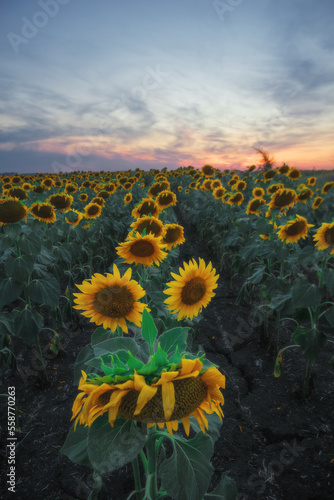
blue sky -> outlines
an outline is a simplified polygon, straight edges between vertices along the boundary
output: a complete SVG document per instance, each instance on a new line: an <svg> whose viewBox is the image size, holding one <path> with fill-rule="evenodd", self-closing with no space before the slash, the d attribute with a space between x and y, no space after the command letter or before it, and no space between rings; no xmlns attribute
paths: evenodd
<svg viewBox="0 0 334 500"><path fill-rule="evenodd" d="M334 168L334 37L333 33L334 5L333 0L228 0L224 1L190 0L121 0L23 0L0 2L0 23L2 63L0 94L0 172L14 171L23 172L73 170L115 170L187 165L200 166L209 163L216 167L241 167L260 161L253 147L261 147L274 155L278 166L284 162L302 168Z"/></svg>

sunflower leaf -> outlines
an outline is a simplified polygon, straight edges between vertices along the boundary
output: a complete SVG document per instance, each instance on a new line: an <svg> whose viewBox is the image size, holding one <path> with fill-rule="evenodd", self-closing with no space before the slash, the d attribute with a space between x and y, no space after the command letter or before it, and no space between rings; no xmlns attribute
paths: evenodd
<svg viewBox="0 0 334 500"><path fill-rule="evenodd" d="M171 354L175 352L177 347L181 353L185 350L186 346L189 328L187 327L177 327L166 331L160 335L159 340L162 350L166 352L167 354Z"/></svg>
<svg viewBox="0 0 334 500"><path fill-rule="evenodd" d="M33 280L30 284L28 288L28 292L31 299L39 304L43 304L53 306L57 306L59 302L60 290L59 284L56 278L51 276L46 280L40 279Z"/></svg>
<svg viewBox="0 0 334 500"><path fill-rule="evenodd" d="M74 425L69 432L64 443L63 447L59 450L61 454L65 455L73 462L77 464L82 465L91 466L88 454L88 434L89 428L79 424L74 432Z"/></svg>
<svg viewBox="0 0 334 500"><path fill-rule="evenodd" d="M135 422L117 418L112 428L109 422L106 414L94 421L88 433L88 455L94 469L102 473L110 472L119 468L136 458L144 446L146 438L145 433L139 428Z"/></svg>
<svg viewBox="0 0 334 500"><path fill-rule="evenodd" d="M202 500L206 491L209 486L213 469L210 460L213 453L213 442L210 437L199 432L194 439L187 440L180 438L175 435L173 442L174 451L171 457L164 461L159 468L159 473L162 483L162 487L166 490L167 494L176 500Z"/></svg>
<svg viewBox="0 0 334 500"><path fill-rule="evenodd" d="M150 375L154 374L157 370L157 366L153 357L148 363L141 368L138 372L141 375Z"/></svg>
<svg viewBox="0 0 334 500"><path fill-rule="evenodd" d="M238 494L236 486L235 481L227 475L229 472L225 472L221 475L221 479L219 483L213 491L208 493L204 495L204 500L236 500Z"/></svg>
<svg viewBox="0 0 334 500"><path fill-rule="evenodd" d="M158 331L156 327L152 317L146 309L143 310L142 319L142 336L145 341L150 345L150 349L152 349L155 340L157 336Z"/></svg>
<svg viewBox="0 0 334 500"><path fill-rule="evenodd" d="M8 279L3 280L0 286L0 309L5 305L7 305L14 301L18 299L22 292L23 288L21 284L11 278L6 278Z"/></svg>
<svg viewBox="0 0 334 500"><path fill-rule="evenodd" d="M166 352L162 349L160 343L158 344L158 348L155 354L154 355L154 359L157 366L165 366L168 364L168 360Z"/></svg>
<svg viewBox="0 0 334 500"><path fill-rule="evenodd" d="M44 321L42 316L27 306L23 310L15 309L14 316L14 321L15 335L25 342L29 344L37 344L39 331L43 328Z"/></svg>
<svg viewBox="0 0 334 500"><path fill-rule="evenodd" d="M127 364L130 369L137 370L137 371L141 369L144 365L141 361L135 358L130 351L128 351L129 357L127 363Z"/></svg>
<svg viewBox="0 0 334 500"><path fill-rule="evenodd" d="M10 258L5 261L4 265L7 275L11 277L15 280L22 283L22 282L27 281L33 270L34 266L34 257L30 255L25 255L14 258Z"/></svg>

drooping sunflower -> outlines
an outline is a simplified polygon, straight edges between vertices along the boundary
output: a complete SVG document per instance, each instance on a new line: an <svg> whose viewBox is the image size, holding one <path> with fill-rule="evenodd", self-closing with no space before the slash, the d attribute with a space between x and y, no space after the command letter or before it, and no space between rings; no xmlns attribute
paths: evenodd
<svg viewBox="0 0 334 500"><path fill-rule="evenodd" d="M185 241L184 234L184 230L182 226L177 224L165 224L164 227L164 234L162 238L162 243L166 245L165 248L167 250L171 250L172 248L184 243Z"/></svg>
<svg viewBox="0 0 334 500"><path fill-rule="evenodd" d="M252 194L254 198L263 198L264 194L265 196L265 191L264 189L260 187L257 187L252 190Z"/></svg>
<svg viewBox="0 0 334 500"><path fill-rule="evenodd" d="M117 254L124 259L127 264L140 264L151 267L154 263L159 267L160 262L167 257L167 252L163 251L164 246L161 241L161 238L156 238L150 234L142 236L137 232L133 235L130 233L126 241L120 244L120 246L116 247Z"/></svg>
<svg viewBox="0 0 334 500"><path fill-rule="evenodd" d="M271 199L268 205L270 209L273 209L278 208L282 210L286 209L293 206L297 200L297 195L295 191L291 189L285 188L281 189L278 189L271 197Z"/></svg>
<svg viewBox="0 0 334 500"><path fill-rule="evenodd" d="M150 198L155 197L160 193L163 191L168 190L170 189L170 185L169 181L165 180L161 181L163 182L157 182L152 185L149 189L147 193L147 194Z"/></svg>
<svg viewBox="0 0 334 500"><path fill-rule="evenodd" d="M160 211L159 205L152 199L150 198L144 198L132 211L131 213L134 218L139 218L145 215L150 215L156 217L157 217Z"/></svg>
<svg viewBox="0 0 334 500"><path fill-rule="evenodd" d="M19 184L23 180L21 176L15 175L10 178L10 179L11 180L6 182L11 182L16 185L17 184Z"/></svg>
<svg viewBox="0 0 334 500"><path fill-rule="evenodd" d="M308 189L305 189L299 193L298 193L297 197L299 202L306 203L308 199L312 198L314 194L314 193L311 189L307 188Z"/></svg>
<svg viewBox="0 0 334 500"><path fill-rule="evenodd" d="M287 224L278 226L278 236L281 241L285 241L287 243L296 243L300 238L305 239L309 228L315 226L312 224L308 224L305 218L296 214L296 219L290 220Z"/></svg>
<svg viewBox="0 0 334 500"><path fill-rule="evenodd" d="M8 195L11 197L16 198L20 200L24 200L28 199L28 195L26 191L23 189L18 187L14 187L10 189L9 188Z"/></svg>
<svg viewBox="0 0 334 500"><path fill-rule="evenodd" d="M329 182L325 183L321 190L321 194L326 194L329 190L333 188L334 184L334 181Z"/></svg>
<svg viewBox="0 0 334 500"><path fill-rule="evenodd" d="M214 179L216 180L212 180L211 185L211 189L214 190L219 187L221 188L222 186L222 184L220 180L218 179Z"/></svg>
<svg viewBox="0 0 334 500"><path fill-rule="evenodd" d="M31 213L36 219L49 223L54 223L56 220L56 215L54 207L51 204L47 203L34 203L29 209L29 213Z"/></svg>
<svg viewBox="0 0 334 500"><path fill-rule="evenodd" d="M267 194L272 194L279 190L284 188L284 184L282 183L277 183L270 185L267 189Z"/></svg>
<svg viewBox="0 0 334 500"><path fill-rule="evenodd" d="M172 205L176 205L177 200L176 195L172 191L164 190L158 194L156 198L156 202L161 210L167 208Z"/></svg>
<svg viewBox="0 0 334 500"><path fill-rule="evenodd" d="M247 185L247 183L243 180L239 180L241 181L238 181L235 185L236 190L241 191L246 189Z"/></svg>
<svg viewBox="0 0 334 500"><path fill-rule="evenodd" d="M141 286L135 280L131 280L132 271L130 267L122 277L117 267L114 263L113 268L113 273L107 273L106 276L96 273L90 280L86 280L80 285L76 285L81 291L81 293L74 293L76 306L75 304L74 308L84 311L80 313L98 325L102 324L105 329L109 328L114 332L118 324L124 332L128 333L127 321L132 322L137 326L141 326L142 312L147 305L138 301L145 296L145 292Z"/></svg>
<svg viewBox="0 0 334 500"><path fill-rule="evenodd" d="M132 193L127 193L124 197L124 199L123 200L125 205L129 204L132 200Z"/></svg>
<svg viewBox="0 0 334 500"><path fill-rule="evenodd" d="M258 210L259 207L266 204L266 201L262 198L258 198L260 197L250 200L247 206L246 212L247 216L249 214L254 214L258 215L262 213L260 212L262 211Z"/></svg>
<svg viewBox="0 0 334 500"><path fill-rule="evenodd" d="M145 216L140 218L139 218L134 222L130 225L136 233L137 232L141 234L146 230L146 234L153 234L157 238L161 236L164 230L164 226L162 222L156 217Z"/></svg>
<svg viewBox="0 0 334 500"><path fill-rule="evenodd" d="M276 170L270 170L266 171L263 175L263 177L265 182L269 182L276 174L277 173Z"/></svg>
<svg viewBox="0 0 334 500"><path fill-rule="evenodd" d="M241 205L244 200L244 197L242 193L241 192L237 192L237 193L231 196L230 197L227 202L227 204L232 205Z"/></svg>
<svg viewBox="0 0 334 500"><path fill-rule="evenodd" d="M33 192L40 194L46 191L48 189L44 186L40 185L35 185L37 186L34 186L32 190L33 190Z"/></svg>
<svg viewBox="0 0 334 500"><path fill-rule="evenodd" d="M8 198L0 200L0 226L11 223L19 222L20 220L25 219L27 222L27 215L28 211L27 207L20 202L17 198L11 197L13 198Z"/></svg>
<svg viewBox="0 0 334 500"><path fill-rule="evenodd" d="M84 207L84 211L85 215L84 215L86 219L95 219L101 215L102 207L97 203L90 203Z"/></svg>
<svg viewBox="0 0 334 500"><path fill-rule="evenodd" d="M73 193L73 194L77 192L78 188L78 187L77 183L73 182L72 183L68 183L65 188L65 193Z"/></svg>
<svg viewBox="0 0 334 500"><path fill-rule="evenodd" d="M183 357L176 367L167 366L168 372L165 367L150 376L140 374L140 368L132 374L123 377L124 382L117 384L117 378L112 375L104 377L93 375L89 378L83 370L78 388L80 392L74 401L71 420L75 419L74 431L78 424L90 427L97 418L107 412L109 424L113 427L116 419L133 420L147 424L148 428L156 424L161 428L166 426L170 435L178 429L179 420L181 420L185 431L188 437L190 429L190 415L198 421L202 433L208 428L208 421L204 413L211 414L216 413L220 419L224 416L221 407L224 403L224 397L219 388L225 388L225 378L214 365L204 370L201 359L187 359Z"/></svg>
<svg viewBox="0 0 334 500"><path fill-rule="evenodd" d="M277 169L277 173L281 174L285 174L285 175L290 171L290 167L288 165L284 164L282 166Z"/></svg>
<svg viewBox="0 0 334 500"><path fill-rule="evenodd" d="M88 198L88 194L86 193L82 193L81 195L80 193L79 201L81 201L86 202Z"/></svg>
<svg viewBox="0 0 334 500"><path fill-rule="evenodd" d="M184 262L184 268L179 268L180 275L171 272L172 277L176 280L165 284L170 288L164 291L164 293L171 296L164 301L168 310L174 313L178 313L178 321L185 317L191 319L202 311L202 308L207 306L212 298L215 294L213 290L218 287L217 282L219 275L215 274L216 270L212 266L211 262L206 266L204 260L199 257L199 264L193 259L188 264Z"/></svg>
<svg viewBox="0 0 334 500"><path fill-rule="evenodd" d="M97 197L95 197L89 202L91 203L95 203L101 206L102 208L105 204L105 200L101 197L95 196Z"/></svg>
<svg viewBox="0 0 334 500"><path fill-rule="evenodd" d="M313 236L314 241L318 241L317 242L315 246L319 248L317 249L322 251L328 249L326 248L332 247L330 254L334 254L334 222L330 223L322 223L321 227L317 230L316 234L314 235Z"/></svg>
<svg viewBox="0 0 334 500"><path fill-rule="evenodd" d="M205 179L202 184L201 186L201 190L204 191L210 191L212 188L212 180L210 179Z"/></svg>
<svg viewBox="0 0 334 500"><path fill-rule="evenodd" d="M317 196L314 200L312 205L312 209L314 210L318 208L321 204L323 202L323 198L321 196Z"/></svg>
<svg viewBox="0 0 334 500"><path fill-rule="evenodd" d="M73 201L73 197L71 195L61 194L55 194L48 197L46 201L46 202L51 204L52 205L57 209L59 209L63 212L69 210Z"/></svg>

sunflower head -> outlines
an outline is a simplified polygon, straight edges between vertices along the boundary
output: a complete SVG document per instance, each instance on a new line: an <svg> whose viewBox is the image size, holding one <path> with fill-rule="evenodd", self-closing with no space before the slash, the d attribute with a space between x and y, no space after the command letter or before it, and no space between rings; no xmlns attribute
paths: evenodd
<svg viewBox="0 0 334 500"><path fill-rule="evenodd" d="M203 175L207 177L213 177L215 172L215 169L210 165L204 165L201 169Z"/></svg>
<svg viewBox="0 0 334 500"><path fill-rule="evenodd" d="M54 206L57 209L61 209L59 210L65 211L69 210L73 201L73 197L71 195L61 194L54 194L56 195L52 195L45 201L47 202Z"/></svg>
<svg viewBox="0 0 334 500"><path fill-rule="evenodd" d="M23 219L26 221L28 210L25 205L23 205L17 198L11 197L13 198L7 198L0 200L0 226L6 224L18 222Z"/></svg>
<svg viewBox="0 0 334 500"><path fill-rule="evenodd" d="M26 191L23 189L19 187L14 187L10 189L9 188L8 194L10 197L14 197L20 200L24 200L28 199L28 195Z"/></svg>
<svg viewBox="0 0 334 500"><path fill-rule="evenodd" d="M302 176L300 175L302 175L300 170L295 168L291 168L287 175L291 180L296 180Z"/></svg>
<svg viewBox="0 0 334 500"><path fill-rule="evenodd" d="M56 220L56 216L54 207L51 204L47 203L35 203L30 207L29 211L36 219L49 223L54 223Z"/></svg>
<svg viewBox="0 0 334 500"><path fill-rule="evenodd" d="M100 207L102 206L97 203L92 203L93 202L90 203L84 207L84 211L85 215L84 215L86 219L95 219L101 215L102 208Z"/></svg>
<svg viewBox="0 0 334 500"><path fill-rule="evenodd" d="M199 265L194 259L188 263L183 262L184 268L179 268L180 276L174 273L170 273L175 280L166 284L168 289L163 292L169 296L165 301L167 309L174 313L178 313L178 321L185 317L191 320L201 312L203 308L207 306L215 294L213 291L218 286L217 281L220 276L216 274L216 270L212 268L211 262L206 266L204 260L199 257Z"/></svg>
<svg viewBox="0 0 334 500"><path fill-rule="evenodd" d="M300 238L305 239L307 235L308 229L314 225L308 224L306 218L297 215L295 219L289 221L287 224L279 226L278 236L281 241L285 241L287 243L296 243Z"/></svg>
<svg viewBox="0 0 334 500"><path fill-rule="evenodd" d="M167 253L163 250L165 246L161 241L161 238L157 238L151 234L143 235L136 231L134 235L130 233L126 241L120 244L120 246L116 247L117 254L124 259L127 264L141 264L145 266L151 266L155 263L159 267L160 262L167 257Z"/></svg>
<svg viewBox="0 0 334 500"><path fill-rule="evenodd" d="M297 195L295 191L291 189L285 188L281 189L279 189L272 195L271 200L269 203L269 208L273 208L271 209L277 208L282 210L293 206L297 199Z"/></svg>
<svg viewBox="0 0 334 500"><path fill-rule="evenodd" d="M241 192L237 192L237 193L231 196L230 197L227 202L230 205L241 205L244 200L244 197L242 193Z"/></svg>
<svg viewBox="0 0 334 500"><path fill-rule="evenodd" d="M165 249L167 250L171 250L172 248L177 246L185 242L184 234L184 230L182 226L177 224L165 224L164 227L164 233L162 239L162 243L165 244Z"/></svg>
<svg viewBox="0 0 334 500"><path fill-rule="evenodd" d="M307 184L310 186L314 186L315 185L317 181L317 177L311 176L313 177L309 177L307 180Z"/></svg>
<svg viewBox="0 0 334 500"><path fill-rule="evenodd" d="M156 198L156 201L160 209L161 210L162 210L172 205L176 205L177 198L176 197L175 193L172 193L174 192L168 190L164 190L159 193Z"/></svg>
<svg viewBox="0 0 334 500"><path fill-rule="evenodd" d="M159 205L152 199L150 198L144 198L132 211L132 216L135 218L139 218L146 215L150 215L156 217L159 215L160 209Z"/></svg>
<svg viewBox="0 0 334 500"><path fill-rule="evenodd" d="M264 189L260 187L257 187L252 190L252 194L254 198L263 198L264 194L265 196L265 191Z"/></svg>
<svg viewBox="0 0 334 500"><path fill-rule="evenodd" d="M255 198L249 201L248 206L247 204L246 214L254 214L258 215L262 212L259 210L259 207L265 205L266 203L264 199L257 197L259 198Z"/></svg>
<svg viewBox="0 0 334 500"><path fill-rule="evenodd" d="M128 193L124 196L124 200L123 200L125 205L129 204L132 200L132 193Z"/></svg>
<svg viewBox="0 0 334 500"><path fill-rule="evenodd" d="M129 226L132 227L134 231L142 234L146 230L145 234L151 234L157 238L161 236L164 230L164 226L162 222L156 217L145 216L138 219Z"/></svg>
<svg viewBox="0 0 334 500"><path fill-rule="evenodd" d="M326 248L331 248L331 250L330 255L334 254L334 222L330 223L322 223L321 227L318 229L316 233L313 237L314 241L318 242L314 245L319 248L317 249L322 251L328 249Z"/></svg>
<svg viewBox="0 0 334 500"><path fill-rule="evenodd" d="M74 402L72 410L72 419L75 419L75 429L78 424L90 427L95 420L107 412L110 425L114 426L116 418L141 422L150 427L156 424L161 428L166 425L171 435L173 431L178 429L178 423L181 419L186 433L189 436L190 424L190 416L194 417L198 422L203 433L208 429L208 421L204 413L210 414L215 413L221 418L223 415L221 406L225 403L220 389L225 387L225 378L216 367L201 357L194 357L187 353L180 353L178 348L171 352L163 349L159 342L158 347L146 364L141 360L136 358L129 352L120 359L117 355L105 354L100 357L103 375L93 374L88 375L83 371L78 387L80 392ZM165 339L173 334L171 330L164 333ZM144 310L143 324L149 314Z"/></svg>
<svg viewBox="0 0 334 500"><path fill-rule="evenodd" d="M334 184L334 181L329 182L325 183L321 190L321 194L325 194L328 193L329 190L333 188Z"/></svg>
<svg viewBox="0 0 334 500"><path fill-rule="evenodd" d="M321 204L323 202L323 198L321 196L317 196L314 200L312 205L312 209L314 210L318 208Z"/></svg>
<svg viewBox="0 0 334 500"><path fill-rule="evenodd" d="M307 188L298 193L297 197L299 202L306 203L308 199L312 198L314 194L314 193L311 189Z"/></svg>

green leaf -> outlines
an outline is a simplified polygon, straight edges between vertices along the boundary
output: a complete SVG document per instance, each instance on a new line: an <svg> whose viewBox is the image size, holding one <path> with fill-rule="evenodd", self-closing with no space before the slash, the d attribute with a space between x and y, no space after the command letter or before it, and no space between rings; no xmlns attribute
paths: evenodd
<svg viewBox="0 0 334 500"><path fill-rule="evenodd" d="M77 425L75 432L74 430L74 426L72 427L67 436L65 442L63 446L59 451L66 456L73 462L80 465L91 466L88 454L88 436L89 428L85 426L81 425Z"/></svg>
<svg viewBox="0 0 334 500"><path fill-rule="evenodd" d="M144 446L146 438L146 434L137 426L136 422L117 418L112 428L105 413L104 415L96 419L89 430L88 439L88 454L93 468L101 473L109 472L118 469L129 462L136 458Z"/></svg>
<svg viewBox="0 0 334 500"><path fill-rule="evenodd" d="M41 279L37 280L33 280L30 284L28 288L28 292L31 299L39 304L43 304L53 306L57 306L59 302L60 290L59 284L55 277L49 277L47 281Z"/></svg>
<svg viewBox="0 0 334 500"><path fill-rule="evenodd" d="M238 495L236 485L234 480L228 476L228 472L224 472L221 477L220 483L216 487L213 491L204 495L204 500L236 500Z"/></svg>
<svg viewBox="0 0 334 500"><path fill-rule="evenodd" d="M187 440L181 439L175 436L173 440L173 445L174 449L171 457L162 462L158 471L163 487L169 496L176 500L203 500L205 492L209 486L213 469L210 460L213 453L213 443L210 437L199 432L194 439Z"/></svg>
<svg viewBox="0 0 334 500"><path fill-rule="evenodd" d="M132 355L131 351L128 351L129 357L127 363L128 367L132 370L136 370L137 371L141 369L144 365L143 363Z"/></svg>
<svg viewBox="0 0 334 500"><path fill-rule="evenodd" d="M25 236L19 239L18 245L20 249L23 254L34 255L36 255L40 253L41 247L41 241L39 237L35 234L33 235Z"/></svg>
<svg viewBox="0 0 334 500"><path fill-rule="evenodd" d="M292 289L292 295L295 308L302 308L313 307L317 305L321 302L322 296L321 291L316 285L304 284L295 284Z"/></svg>
<svg viewBox="0 0 334 500"><path fill-rule="evenodd" d="M153 357L148 363L141 368L138 372L141 375L150 375L155 373L157 369L157 366Z"/></svg>
<svg viewBox="0 0 334 500"><path fill-rule="evenodd" d="M334 305L327 309L325 314L324 315L324 316L328 322L331 326L334 326Z"/></svg>
<svg viewBox="0 0 334 500"><path fill-rule="evenodd" d="M91 341L92 345L94 345L102 342L107 340L112 336L112 332L110 330L106 330L102 327L100 326L96 328L91 337Z"/></svg>
<svg viewBox="0 0 334 500"><path fill-rule="evenodd" d="M97 343L93 346L94 353L96 357L99 357L109 353L112 354L120 350L131 351L135 356L138 350L138 346L136 342L133 338L129 337L118 337L114 338L110 338L104 341Z"/></svg>
<svg viewBox="0 0 334 500"><path fill-rule="evenodd" d="M310 329L305 327L300 326L296 328L293 337L293 341L301 347L304 356L307 361L312 364L317 361L319 357L321 349L325 343L327 335L314 328Z"/></svg>
<svg viewBox="0 0 334 500"><path fill-rule="evenodd" d="M257 269L247 280L248 283L256 284L261 282L263 278L265 272L266 266L264 265L257 268Z"/></svg>
<svg viewBox="0 0 334 500"><path fill-rule="evenodd" d="M188 335L189 327L177 327L166 331L160 335L159 340L162 349L168 354L175 353L177 345L181 354L186 348L187 339Z"/></svg>
<svg viewBox="0 0 334 500"><path fill-rule="evenodd" d="M4 265L7 275L17 281L22 283L27 281L33 270L34 266L34 257L29 255L24 255L22 256L9 258L5 261Z"/></svg>
<svg viewBox="0 0 334 500"><path fill-rule="evenodd" d="M37 257L37 260L40 264L47 265L51 264L55 259L50 250L49 250L44 246L42 246L40 251Z"/></svg>
<svg viewBox="0 0 334 500"><path fill-rule="evenodd" d="M165 351L161 349L161 346L159 342L158 347L158 348L155 354L154 355L154 359L157 366L165 366L168 364L168 360L167 355Z"/></svg>
<svg viewBox="0 0 334 500"><path fill-rule="evenodd" d="M88 361L94 358L94 354L93 347L89 344L82 348L77 357L74 366L74 384L77 386L81 377L81 370L86 371L88 366Z"/></svg>
<svg viewBox="0 0 334 500"><path fill-rule="evenodd" d="M30 344L38 344L38 335L44 324L43 318L40 314L26 306L23 310L15 310L13 314L14 314L14 318L15 336L21 338L25 343Z"/></svg>
<svg viewBox="0 0 334 500"><path fill-rule="evenodd" d="M156 338L158 331L156 327L152 317L146 309L143 310L142 319L142 335L143 339L147 341L150 346L151 349Z"/></svg>
<svg viewBox="0 0 334 500"><path fill-rule="evenodd" d="M4 251L11 247L13 244L13 242L10 237L6 236L3 236L1 233L0 235L0 251Z"/></svg>
<svg viewBox="0 0 334 500"><path fill-rule="evenodd" d="M1 313L0 314L0 331L2 335L14 334L13 316L9 313L3 312Z"/></svg>
<svg viewBox="0 0 334 500"><path fill-rule="evenodd" d="M334 295L334 269L326 269L326 270L324 274L324 282L328 288L329 291L331 295Z"/></svg>
<svg viewBox="0 0 334 500"><path fill-rule="evenodd" d="M19 283L11 278L7 278L0 283L0 310L4 306L9 304L13 302L19 298L23 290L23 286Z"/></svg>
<svg viewBox="0 0 334 500"><path fill-rule="evenodd" d="M284 311L286 314L289 309L290 311L290 305L292 297L292 294L293 293L289 292L285 294L279 294L273 295L269 306L279 312Z"/></svg>
<svg viewBox="0 0 334 500"><path fill-rule="evenodd" d="M12 239L16 239L20 234L22 230L22 227L20 222L16 222L18 223L13 223L4 225L3 228L4 234Z"/></svg>

